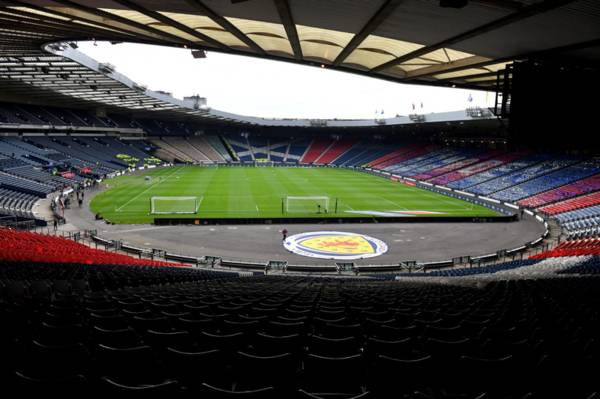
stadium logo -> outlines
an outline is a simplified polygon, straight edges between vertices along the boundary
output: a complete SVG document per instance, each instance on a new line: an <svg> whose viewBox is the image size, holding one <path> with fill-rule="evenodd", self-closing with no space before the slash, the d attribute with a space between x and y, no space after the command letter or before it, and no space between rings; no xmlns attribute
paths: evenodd
<svg viewBox="0 0 600 399"><path fill-rule="evenodd" d="M387 252L388 248L387 244L380 240L369 236L359 234L342 232L328 231L323 232L316 232L304 233L291 236L285 240L284 247L289 251L303 256L327 259L351 260L375 257L381 255Z"/></svg>

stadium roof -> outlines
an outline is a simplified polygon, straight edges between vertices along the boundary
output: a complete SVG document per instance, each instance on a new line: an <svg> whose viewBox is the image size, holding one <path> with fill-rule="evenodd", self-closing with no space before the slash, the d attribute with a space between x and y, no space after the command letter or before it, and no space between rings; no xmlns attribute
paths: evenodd
<svg viewBox="0 0 600 399"><path fill-rule="evenodd" d="M50 43L86 40L101 40L149 43L262 57L338 69L400 82L482 89L495 88L497 72L513 61L534 57L553 57L598 62L600 58L600 3L596 0L471 0L462 8L441 8L438 1L412 0L144 0L0 0L0 87L17 96L25 93L41 98L51 98L53 103L66 105L98 103L104 106L146 111L168 110L189 113L215 120L236 120L234 115L223 113L219 115L200 108L193 109L163 96L82 63L75 53L64 47L49 54L43 47Z"/></svg>

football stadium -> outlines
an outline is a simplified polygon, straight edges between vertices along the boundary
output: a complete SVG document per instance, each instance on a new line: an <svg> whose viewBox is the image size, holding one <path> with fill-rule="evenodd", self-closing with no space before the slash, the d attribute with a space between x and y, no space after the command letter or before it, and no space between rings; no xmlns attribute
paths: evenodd
<svg viewBox="0 0 600 399"><path fill-rule="evenodd" d="M0 349L3 356L0 375L5 391L36 395L93 394L162 394L171 397L230 398L599 399L600 239L600 141L597 134L597 100L600 83L600 4L593 0L196 0L0 0ZM371 107L369 96L403 110L386 115L380 107L370 118L355 110ZM265 109L276 118L239 111L240 105ZM173 95L171 83L179 79L189 93ZM151 89L136 79L144 73L161 89ZM254 80L255 93L239 86L239 79ZM331 72L341 77L337 86L324 84ZM317 110L314 117L297 116L306 109ZM468 92L467 103L455 100ZM309 88L305 95L294 84Z"/></svg>

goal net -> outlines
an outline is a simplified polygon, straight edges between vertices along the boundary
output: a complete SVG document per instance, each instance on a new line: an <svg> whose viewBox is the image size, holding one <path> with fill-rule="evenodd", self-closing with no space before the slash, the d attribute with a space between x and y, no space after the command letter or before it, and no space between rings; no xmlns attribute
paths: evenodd
<svg viewBox="0 0 600 399"><path fill-rule="evenodd" d="M256 159L255 162L255 166L257 167L261 167L274 166L274 162L267 159Z"/></svg>
<svg viewBox="0 0 600 399"><path fill-rule="evenodd" d="M330 213L330 198L326 196L287 196L284 200L284 209L285 213L298 213L309 214Z"/></svg>
<svg viewBox="0 0 600 399"><path fill-rule="evenodd" d="M150 214L194 214L198 211L202 197L186 196L152 196L150 202Z"/></svg>

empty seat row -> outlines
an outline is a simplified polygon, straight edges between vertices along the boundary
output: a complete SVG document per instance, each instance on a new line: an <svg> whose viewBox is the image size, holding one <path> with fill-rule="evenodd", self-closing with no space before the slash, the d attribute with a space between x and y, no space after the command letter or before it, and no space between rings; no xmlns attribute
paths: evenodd
<svg viewBox="0 0 600 399"><path fill-rule="evenodd" d="M56 393L68 387L71 392L88 393L160 392L177 396L236 397L408 397L514 398L559 396L586 399L596 391L594 372L598 365L597 330L599 280L592 277L537 280L501 281L477 287L351 279L266 276L245 278L225 277L188 269L82 265L3 263L0 268L0 316L5 327L0 333L0 344L4 358L0 371L5 386L23 393ZM95 284L96 279L119 282L115 288ZM51 293L44 295L44 283L49 285ZM19 296L19 287L24 287L29 292Z"/></svg>

